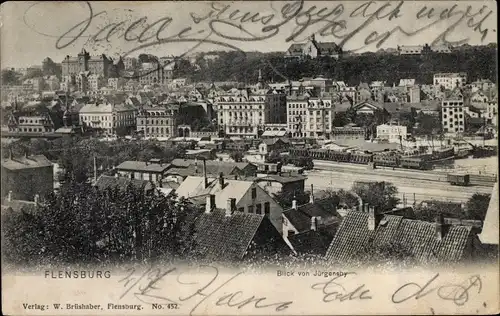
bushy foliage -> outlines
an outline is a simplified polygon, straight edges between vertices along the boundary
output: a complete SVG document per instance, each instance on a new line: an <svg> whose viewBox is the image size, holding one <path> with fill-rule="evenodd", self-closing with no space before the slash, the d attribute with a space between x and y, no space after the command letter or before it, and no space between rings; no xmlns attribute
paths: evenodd
<svg viewBox="0 0 500 316"><path fill-rule="evenodd" d="M3 255L6 261L19 264L28 263L34 264L83 263L115 263L127 261L149 261L164 257L182 256L193 248L192 232L194 221L200 211L184 202L178 202L155 191L149 192L137 190L131 186L125 189L110 189L101 191L87 184L73 182L64 184L59 193L49 196L44 204L36 211L6 212L2 218L4 222L2 233L4 250Z"/></svg>
<svg viewBox="0 0 500 316"><path fill-rule="evenodd" d="M123 140L107 141L101 141L97 139L66 137L50 141L43 140L21 141L10 143L3 148L3 157L7 157L11 149L14 156L21 156L26 153L31 154L41 154L45 156L50 160L58 163L60 167L64 172L63 179L69 181L86 182L88 178L92 176L93 172L93 160L95 155L98 170L108 170L127 160L146 161L153 159L160 159L164 162L169 162L175 158L183 157L185 150L177 146L170 147L157 141L150 140L128 141Z"/></svg>
<svg viewBox="0 0 500 316"><path fill-rule="evenodd" d="M269 82L273 81L296 80L305 77L313 77L321 75L325 77L344 81L350 85L357 85L361 82L368 82L378 80L386 81L389 85L398 84L400 79L407 78L415 78L418 83L433 84L433 73L444 72L466 72L471 81L483 78L496 81L496 60L497 52L496 45L461 47L449 54L442 54L432 53L422 56L396 55L384 53L367 53L359 55L345 56L338 60L328 57L312 59L296 60L285 59L282 53L260 53L222 52L218 53L220 58L212 61L203 61L199 58L196 67L185 60L176 64L174 75L178 77L187 77L197 82L202 81L236 81L252 83L257 83L258 69L262 70L263 79Z"/></svg>
<svg viewBox="0 0 500 316"><path fill-rule="evenodd" d="M352 191L359 195L363 201L363 202L375 207L378 212L388 211L394 209L399 202L399 198L396 197L398 192L398 190L396 186L389 182L373 182L369 183L355 183L352 188Z"/></svg>

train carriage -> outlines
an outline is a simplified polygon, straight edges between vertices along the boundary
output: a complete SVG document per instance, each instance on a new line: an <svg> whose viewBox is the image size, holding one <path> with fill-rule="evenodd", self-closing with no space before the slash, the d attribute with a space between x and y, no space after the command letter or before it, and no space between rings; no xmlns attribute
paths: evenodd
<svg viewBox="0 0 500 316"><path fill-rule="evenodd" d="M373 156L373 162L378 166L384 166L391 167L396 168L394 167L399 167L400 163L400 157L399 155L385 154L377 154Z"/></svg>
<svg viewBox="0 0 500 316"><path fill-rule="evenodd" d="M400 162L400 164L402 168L413 169L417 169L422 170L427 169L427 164L426 160L419 157L401 157Z"/></svg>

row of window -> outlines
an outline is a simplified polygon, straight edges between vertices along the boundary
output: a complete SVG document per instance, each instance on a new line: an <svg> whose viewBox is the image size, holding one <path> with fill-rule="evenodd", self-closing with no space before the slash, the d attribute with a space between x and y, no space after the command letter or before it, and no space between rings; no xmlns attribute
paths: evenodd
<svg viewBox="0 0 500 316"><path fill-rule="evenodd" d="M170 130L167 128L165 128L161 127L162 128L155 127L157 128L151 127L153 128L146 127L146 129L143 128L145 127L141 127L140 130L144 131L145 129L146 134L152 133L161 134L170 134Z"/></svg>
<svg viewBox="0 0 500 316"><path fill-rule="evenodd" d="M170 123L171 122L167 119L163 120L164 119L156 120L146 120L140 119L139 121L139 125L145 125L143 124L150 125L148 124L155 125L169 125Z"/></svg>
<svg viewBox="0 0 500 316"><path fill-rule="evenodd" d="M261 203L255 205L255 209L253 205L249 205L247 208L247 212L253 214L253 213L261 215L263 210L265 215L269 216L270 212L270 204L269 202L265 202L263 208ZM237 209L240 212L244 212L244 207L241 207Z"/></svg>

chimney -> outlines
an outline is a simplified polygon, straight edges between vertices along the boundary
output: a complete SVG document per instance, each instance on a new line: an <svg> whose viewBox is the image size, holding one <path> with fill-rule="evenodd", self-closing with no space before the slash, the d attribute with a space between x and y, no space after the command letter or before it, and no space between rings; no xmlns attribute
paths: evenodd
<svg viewBox="0 0 500 316"><path fill-rule="evenodd" d="M317 220L315 216L314 216L312 217L311 218L311 230L316 231L317 227Z"/></svg>
<svg viewBox="0 0 500 316"><path fill-rule="evenodd" d="M13 200L12 191L10 191L8 192L7 201L10 202Z"/></svg>
<svg viewBox="0 0 500 316"><path fill-rule="evenodd" d="M219 175L219 184L221 189L225 188L224 187L224 177L222 171Z"/></svg>
<svg viewBox="0 0 500 316"><path fill-rule="evenodd" d="M236 199L234 198L229 198L227 201L227 203L225 215L226 216L228 217L232 215L233 212L236 207Z"/></svg>
<svg viewBox="0 0 500 316"><path fill-rule="evenodd" d="M438 241L442 240L444 234L443 230L444 222L444 218L442 213L440 213L436 216L435 223L435 230L436 238Z"/></svg>
<svg viewBox="0 0 500 316"><path fill-rule="evenodd" d="M368 230L370 231L374 231L376 227L376 218L375 209L373 206L367 205L368 213Z"/></svg>
<svg viewBox="0 0 500 316"><path fill-rule="evenodd" d="M313 204L314 202L313 188L313 184L311 184L310 198L309 203Z"/></svg>
<svg viewBox="0 0 500 316"><path fill-rule="evenodd" d="M206 161L204 158L203 162L203 166L204 178L204 188L208 188L208 183L207 172L206 165Z"/></svg>
<svg viewBox="0 0 500 316"><path fill-rule="evenodd" d="M297 209L297 201L295 195L292 201L292 209Z"/></svg>
<svg viewBox="0 0 500 316"><path fill-rule="evenodd" d="M206 204L205 213L210 213L215 207L215 195L211 194L206 197Z"/></svg>
<svg viewBox="0 0 500 316"><path fill-rule="evenodd" d="M35 194L34 199L34 201L37 205L39 202L39 194Z"/></svg>

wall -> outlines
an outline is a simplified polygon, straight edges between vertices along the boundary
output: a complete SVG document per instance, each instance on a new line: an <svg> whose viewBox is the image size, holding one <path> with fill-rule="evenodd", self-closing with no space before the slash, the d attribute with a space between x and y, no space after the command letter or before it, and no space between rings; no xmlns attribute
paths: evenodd
<svg viewBox="0 0 500 316"><path fill-rule="evenodd" d="M53 166L47 166L49 167L34 168L18 170L9 170L2 168L1 192L3 196L7 195L9 191L12 191L14 199L33 201L35 194L39 194L41 198L53 191L54 177Z"/></svg>
<svg viewBox="0 0 500 316"><path fill-rule="evenodd" d="M238 202L236 207L238 208L243 207L245 213L248 213L248 206L253 206L253 213L256 214L256 205L260 203L261 205L262 214L264 214L264 203L269 201L270 205L270 220L274 227L281 233L282 228L281 215L283 211L282 207L264 190L260 186L255 183L253 183L251 187ZM257 192L256 199L252 199L252 194L251 196L252 188L256 188Z"/></svg>

